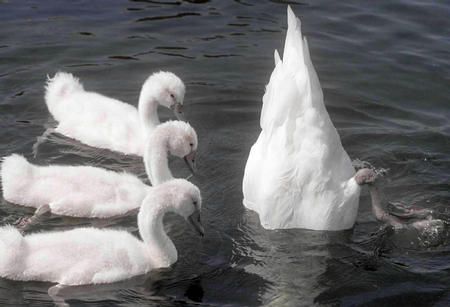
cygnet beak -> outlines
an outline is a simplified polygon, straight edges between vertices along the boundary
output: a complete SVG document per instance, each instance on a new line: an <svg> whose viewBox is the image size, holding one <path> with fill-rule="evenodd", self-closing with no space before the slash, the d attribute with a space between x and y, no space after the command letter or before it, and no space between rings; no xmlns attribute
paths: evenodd
<svg viewBox="0 0 450 307"><path fill-rule="evenodd" d="M187 165L189 168L192 174L195 174L195 151L192 151L192 152L185 156L184 155L184 160Z"/></svg>
<svg viewBox="0 0 450 307"><path fill-rule="evenodd" d="M174 114L178 120L182 121L186 121L184 117L183 109L183 105L180 103L175 103L171 105L170 108L174 113Z"/></svg>
<svg viewBox="0 0 450 307"><path fill-rule="evenodd" d="M188 220L198 234L202 237L204 237L204 229L202 223L201 224L200 211L198 210L197 209L194 213L189 216L187 220Z"/></svg>

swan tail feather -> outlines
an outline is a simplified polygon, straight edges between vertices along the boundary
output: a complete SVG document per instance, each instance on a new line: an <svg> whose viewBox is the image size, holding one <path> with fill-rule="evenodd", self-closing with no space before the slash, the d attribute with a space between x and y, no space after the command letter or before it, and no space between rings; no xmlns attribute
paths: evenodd
<svg viewBox="0 0 450 307"><path fill-rule="evenodd" d="M295 15L289 5L287 10L288 20L288 28L284 46L283 57L282 60L277 50L274 53L275 68L266 87L266 92L263 98L263 105L260 122L262 130L271 131L287 122L287 118L295 119L300 111L304 106L310 104L310 98L308 85L309 81L308 71L305 63L304 44L301 31L301 22Z"/></svg>
<svg viewBox="0 0 450 307"><path fill-rule="evenodd" d="M29 184L33 177L33 165L28 162L24 156L17 154L13 154L3 158L0 169L1 182L2 182L3 197L8 201L15 203L20 203L20 199L24 197L24 188Z"/></svg>
<svg viewBox="0 0 450 307"><path fill-rule="evenodd" d="M50 112L54 117L58 112L58 107L60 106L60 102L71 94L80 91L84 91L83 85L80 83L79 79L73 76L72 74L64 72L57 72L53 78L47 77L47 80L45 88L45 100L48 108Z"/></svg>
<svg viewBox="0 0 450 307"><path fill-rule="evenodd" d="M274 55L275 67L280 61L281 63L281 59L279 54L277 50L275 48Z"/></svg>
<svg viewBox="0 0 450 307"><path fill-rule="evenodd" d="M295 73L299 68L304 66L303 44L301 28L301 23L300 19L296 17L289 5L287 10L288 20L288 28L284 48L283 57L283 61L287 64L286 67L294 70Z"/></svg>
<svg viewBox="0 0 450 307"><path fill-rule="evenodd" d="M20 267L20 262L22 258L23 247L24 243L24 239L22 235L19 230L12 226L8 225L0 228L0 276L5 277L11 277L15 275L17 270L15 269Z"/></svg>

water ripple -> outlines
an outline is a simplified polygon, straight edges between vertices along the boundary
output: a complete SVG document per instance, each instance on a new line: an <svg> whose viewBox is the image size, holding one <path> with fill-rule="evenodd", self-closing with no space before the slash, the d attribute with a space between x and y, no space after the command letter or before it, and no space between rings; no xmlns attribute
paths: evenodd
<svg viewBox="0 0 450 307"><path fill-rule="evenodd" d="M188 16L201 16L201 14L197 13L189 12L185 12L187 13L180 13L175 15L159 16L150 17L140 18L135 21L138 22L145 22L149 21L162 20L176 18L180 18Z"/></svg>
<svg viewBox="0 0 450 307"><path fill-rule="evenodd" d="M67 295L69 304L126 305L146 304L162 306L184 305L245 306L278 305L302 306L318 304L341 305L398 305L406 300L425 305L444 303L447 299L450 239L433 235L398 234L389 239L382 257L374 263L369 256L375 246L371 236L380 227L371 211L370 196L363 188L357 222L353 230L341 232L317 232L300 229L269 231L262 228L257 215L242 206L242 178L249 150L258 135L261 98L273 68L273 49L282 52L286 23L286 2L302 20L302 30L309 40L312 59L324 89L327 109L349 155L368 161L376 167L390 169L382 185L389 200L419 205L448 213L450 197L450 127L448 101L450 66L448 62L449 4L444 1L314 1L217 1L145 0L117 1L99 0L87 7L85 2L69 1L61 7L48 0L37 3L22 1L0 1L1 37L0 86L0 145L1 157L17 151L38 165L58 164L91 165L120 172L128 171L148 183L141 158L93 148L57 134L51 134L33 150L37 138L54 124L44 102L45 75L66 69L81 79L86 89L127 101L137 102L142 81L156 70L169 70L180 76L186 84L185 114L199 135L198 172L190 180L199 186L204 200L202 214L207 236L199 241L183 220L169 214L165 219L165 226L179 253L179 260L171 269L152 272L140 278L106 286L93 286ZM0 279L0 301L6 305L52 304L47 294L48 283L16 282ZM135 213L106 221L50 216L30 232L88 226L125 229L138 237ZM13 205L0 198L0 220L2 225L33 214L33 210ZM187 178L188 172L181 159L172 158L169 163L175 176ZM169 109L159 108L162 122L173 117Z"/></svg>

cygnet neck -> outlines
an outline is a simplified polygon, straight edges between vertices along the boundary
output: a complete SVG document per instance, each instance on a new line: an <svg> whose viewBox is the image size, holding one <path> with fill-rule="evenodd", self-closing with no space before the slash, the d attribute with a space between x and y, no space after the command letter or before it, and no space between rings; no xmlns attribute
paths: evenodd
<svg viewBox="0 0 450 307"><path fill-rule="evenodd" d="M155 203L156 199L154 200L150 206L143 205L138 215L138 226L140 234L149 251L149 254L152 260L152 264L156 267L167 267L176 262L177 260L177 250L173 243L164 230L163 223L164 214L169 211L167 206L161 204Z"/></svg>
<svg viewBox="0 0 450 307"><path fill-rule="evenodd" d="M166 124L162 124L165 126L161 126L156 129L147 140L145 147L144 158L144 162L147 175L152 185L155 186L170 180L174 178L173 177L168 164L168 146L170 135L170 127Z"/></svg>
<svg viewBox="0 0 450 307"><path fill-rule="evenodd" d="M158 115L158 101L156 97L147 95L148 90L143 87L140 94L138 106L138 112L140 120L141 128L143 131L143 135L145 141L160 123Z"/></svg>

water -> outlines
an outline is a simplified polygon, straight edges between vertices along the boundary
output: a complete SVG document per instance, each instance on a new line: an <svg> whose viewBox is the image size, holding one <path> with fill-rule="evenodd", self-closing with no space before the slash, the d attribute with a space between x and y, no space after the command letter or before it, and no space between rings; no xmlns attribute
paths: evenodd
<svg viewBox="0 0 450 307"><path fill-rule="evenodd" d="M302 18L304 34L308 36L313 61L323 86L327 108L349 155L389 170L384 190L390 200L449 210L450 154L449 94L450 6L446 1L303 1L149 1L0 1L0 156L21 152L37 164L59 163L96 165L115 170L127 170L145 179L145 171L140 159L91 148L60 136L52 136L32 154L37 137L54 124L44 104L43 89L45 78L59 70L69 71L80 77L87 88L136 104L143 79L156 70L172 70L185 81L187 88L185 114L199 134L199 172L192 180L201 188L204 199L203 218L207 235L202 241L176 216L166 217L167 228L179 251L179 261L171 268L112 285L74 289L65 294L68 304L93 303L97 306L112 304L124 306L230 305L241 306L272 305L298 306L315 304L338 305L399 305L444 306L450 302L450 251L448 238L431 244L421 242L414 233L398 233L389 238L382 257L374 260L369 256L376 242L372 235L380 227L372 215L367 191L362 194L357 223L352 231L324 232L304 230L265 231L259 224L257 215L243 208L241 185L247 155L259 132L258 126L261 98L273 67L273 49L282 50L286 26L286 3L290 3L295 13ZM52 304L47 290L52 284L37 282L16 282L0 279L0 305ZM123 228L137 233L135 217L131 216L102 221L51 216L30 231L71 228L82 225ZM10 223L19 217L31 215L33 211L9 204L1 199L0 224ZM173 160L171 166L177 176L188 176L182 161ZM170 111L161 110L163 120L170 117Z"/></svg>

